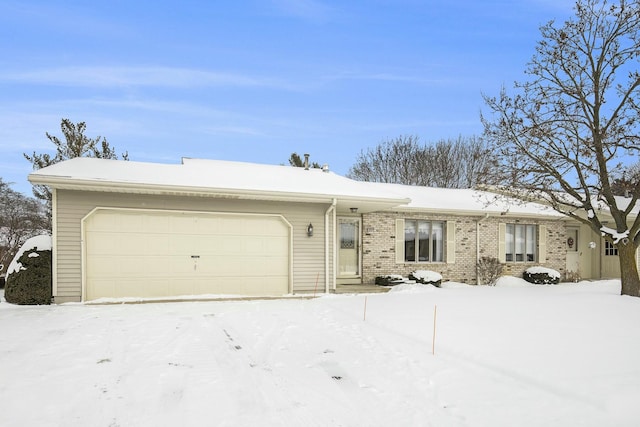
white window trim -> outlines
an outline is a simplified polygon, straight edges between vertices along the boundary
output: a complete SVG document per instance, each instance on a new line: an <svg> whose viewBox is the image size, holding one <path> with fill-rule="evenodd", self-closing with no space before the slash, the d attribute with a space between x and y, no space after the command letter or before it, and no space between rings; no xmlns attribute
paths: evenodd
<svg viewBox="0 0 640 427"><path fill-rule="evenodd" d="M448 264L455 263L455 246L456 222L454 221L435 220L415 218L406 219L408 221L421 221L440 222L444 223L445 229L443 235L444 240L443 245L444 257L443 261L405 261L405 246L404 233L405 219L398 218L396 222L395 244L396 262L398 264L439 264L446 263Z"/></svg>
<svg viewBox="0 0 640 427"><path fill-rule="evenodd" d="M498 258L501 263L518 264L542 264L546 263L546 253L547 227L544 225L529 223L518 223L518 225L534 225L537 229L537 257L535 261L515 261L517 260L509 261L506 260L506 252L507 248L506 241L506 230L507 224L517 224L514 222L510 222L508 223L499 223L498 232L499 236L498 245Z"/></svg>

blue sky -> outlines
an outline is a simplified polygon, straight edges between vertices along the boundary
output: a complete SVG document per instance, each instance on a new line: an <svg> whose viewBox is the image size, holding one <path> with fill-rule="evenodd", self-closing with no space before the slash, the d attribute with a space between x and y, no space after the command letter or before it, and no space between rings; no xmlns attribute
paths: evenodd
<svg viewBox="0 0 640 427"><path fill-rule="evenodd" d="M482 94L497 94L501 87L523 79L523 72L539 38L539 26L551 19L562 21L572 14L572 0L459 0L455 1L399 0L340 1L326 0L166 1L0 1L0 176L16 190L31 194L27 176L32 167L21 154L53 150L44 132L61 136L60 119L87 122L87 136L104 136L119 152L128 151L131 160L179 164L181 156L278 164L286 163L292 152L311 153L311 160L327 164L336 172L344 175L362 150L401 135L417 135L425 142L483 133L478 115L483 107Z"/></svg>

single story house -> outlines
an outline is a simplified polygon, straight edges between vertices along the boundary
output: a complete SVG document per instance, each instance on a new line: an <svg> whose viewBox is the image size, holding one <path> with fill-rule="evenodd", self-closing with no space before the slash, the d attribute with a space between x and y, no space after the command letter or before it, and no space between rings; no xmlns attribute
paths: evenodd
<svg viewBox="0 0 640 427"><path fill-rule="evenodd" d="M184 158L180 164L162 164L77 157L30 173L29 182L52 188L53 294L56 303L104 298L181 296L186 295L274 295L331 292L340 284L372 284L378 276L428 269L441 273L445 279L477 285L476 261L483 256L495 257L504 265L506 274L519 275L531 265L544 265L567 275L585 278L620 277L616 252L603 239L588 228L536 203L507 203L496 201L491 193L469 190L445 189L354 181L329 171L327 166L320 169Z"/></svg>

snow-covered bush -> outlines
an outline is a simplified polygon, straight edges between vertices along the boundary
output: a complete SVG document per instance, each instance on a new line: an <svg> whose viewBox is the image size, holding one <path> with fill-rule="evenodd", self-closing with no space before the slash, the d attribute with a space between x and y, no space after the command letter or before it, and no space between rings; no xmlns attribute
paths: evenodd
<svg viewBox="0 0 640 427"><path fill-rule="evenodd" d="M5 288L5 298L7 302L22 305L33 305L50 304L52 295L52 279L51 236L45 235L34 237L26 241L18 252L9 266L7 272Z"/></svg>
<svg viewBox="0 0 640 427"><path fill-rule="evenodd" d="M503 266L496 257L492 257L484 256L480 258L477 264L478 270L478 278L479 284L494 286L496 281L502 274L503 270Z"/></svg>
<svg viewBox="0 0 640 427"><path fill-rule="evenodd" d="M391 274L389 275L381 276L377 276L375 279L375 283L376 285L385 286L391 286L396 285L403 282L404 278L400 275L395 274Z"/></svg>
<svg viewBox="0 0 640 427"><path fill-rule="evenodd" d="M417 270L409 273L409 279L414 280L418 283L425 284L430 284L440 288L442 277L439 273L428 270Z"/></svg>
<svg viewBox="0 0 640 427"><path fill-rule="evenodd" d="M559 272L555 270L548 268L538 266L528 268L523 274L523 279L530 283L537 284L558 284L560 280L561 276Z"/></svg>

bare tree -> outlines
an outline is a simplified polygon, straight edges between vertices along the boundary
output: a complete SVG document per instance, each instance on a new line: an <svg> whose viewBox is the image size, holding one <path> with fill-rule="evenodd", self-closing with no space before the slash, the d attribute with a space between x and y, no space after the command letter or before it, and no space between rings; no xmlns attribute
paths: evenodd
<svg viewBox="0 0 640 427"><path fill-rule="evenodd" d="M613 177L611 185L612 191L615 195L620 196L629 197L633 194L640 193L640 162L639 162L623 169L621 174L617 174Z"/></svg>
<svg viewBox="0 0 640 427"><path fill-rule="evenodd" d="M24 153L24 157L32 164L34 171L68 159L79 157L91 157L109 159L119 159L113 148L112 148L104 137L89 138L84 133L86 129L86 122L81 122L74 124L68 119L62 119L61 124L61 129L64 136L64 141L62 141L56 136L46 133L47 138L55 145L56 152L53 156L47 153L39 154L35 152L31 155ZM34 196L51 204L51 192L46 186L38 185L34 185L33 190ZM122 160L128 160L128 153L122 153Z"/></svg>
<svg viewBox="0 0 640 427"><path fill-rule="evenodd" d="M631 213L640 195L635 191L630 199L617 198L613 190L611 179L619 169L622 157L637 155L640 150L638 127L640 117L638 60L640 56L640 5L638 0L613 3L596 0L579 0L575 7L575 16L559 27L552 21L540 28L542 39L536 46L536 51L526 70L528 80L514 84L515 96L508 95L504 87L498 97L484 97L492 115L482 117L486 136L494 145L495 151L501 156L496 178L503 181L501 191L512 196L542 200L559 212L590 226L597 234L602 233L618 249L622 282L622 294L640 296L640 282L635 256L640 240L640 217ZM605 226L606 217L613 217L613 226Z"/></svg>
<svg viewBox="0 0 640 427"><path fill-rule="evenodd" d="M375 148L362 151L347 175L354 179L365 181L395 183L452 188L470 188L479 183L493 163L491 152L480 138L474 137L465 138L461 136L454 140L450 139L442 140L430 145L420 144L418 136L401 136L393 140L388 140L378 144Z"/></svg>
<svg viewBox="0 0 640 427"><path fill-rule="evenodd" d="M289 158L289 162L290 166L297 167L305 167L305 161L295 152L293 152ZM318 168L316 169L322 168L320 164L316 162L314 162L308 165L308 166L312 168ZM308 154L305 154L306 157L308 162Z"/></svg>
<svg viewBox="0 0 640 427"><path fill-rule="evenodd" d="M27 239L36 235L48 232L49 228L48 219L43 204L35 199L26 197L22 194L11 189L9 184L4 182L0 177L0 264L6 268L14 256L21 246Z"/></svg>

